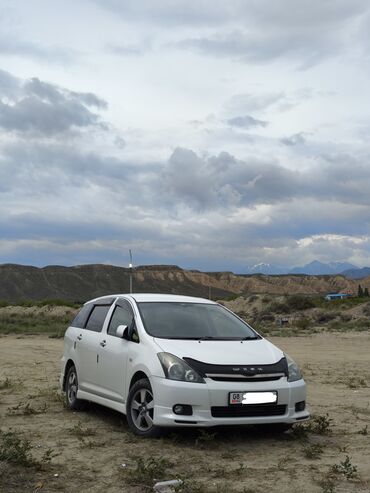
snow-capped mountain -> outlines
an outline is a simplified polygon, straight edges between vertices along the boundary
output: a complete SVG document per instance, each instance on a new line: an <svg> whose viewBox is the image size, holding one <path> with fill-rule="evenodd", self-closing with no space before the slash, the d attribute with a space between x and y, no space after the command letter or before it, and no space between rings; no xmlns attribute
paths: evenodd
<svg viewBox="0 0 370 493"><path fill-rule="evenodd" d="M268 275L295 274L318 275L335 275L351 269L357 269L357 267L347 262L333 262L325 263L315 260L302 266L293 267L293 268L278 266L267 263L259 263L253 266L248 266L246 270L246 274L263 274Z"/></svg>
<svg viewBox="0 0 370 493"><path fill-rule="evenodd" d="M287 273L287 269L283 267L277 266L267 263L259 263L253 266L248 266L246 270L246 274L255 274L276 275L283 274Z"/></svg>
<svg viewBox="0 0 370 493"><path fill-rule="evenodd" d="M350 269L357 268L356 266L347 262L335 262L323 263L316 260L302 266L296 267L290 270L289 273L299 274L318 275L333 275L338 274L346 270Z"/></svg>

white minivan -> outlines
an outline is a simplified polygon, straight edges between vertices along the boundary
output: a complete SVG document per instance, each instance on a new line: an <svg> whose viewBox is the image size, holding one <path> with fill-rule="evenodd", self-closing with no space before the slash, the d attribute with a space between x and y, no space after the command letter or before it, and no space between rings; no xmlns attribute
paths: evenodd
<svg viewBox="0 0 370 493"><path fill-rule="evenodd" d="M126 414L129 426L137 435L148 436L158 435L162 427L186 426L191 427L250 424L266 426L283 432L294 423L309 419L309 413L306 407L306 386L297 365L291 358L261 336L244 321L220 304L205 299L183 296L155 294L120 294L101 297L87 302L78 313L65 334L60 383L62 390L66 392L66 406L73 410L81 409L86 401L92 401Z"/></svg>

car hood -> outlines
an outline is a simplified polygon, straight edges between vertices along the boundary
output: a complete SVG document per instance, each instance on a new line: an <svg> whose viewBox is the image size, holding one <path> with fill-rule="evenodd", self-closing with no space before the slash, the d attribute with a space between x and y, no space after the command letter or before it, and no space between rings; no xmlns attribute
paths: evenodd
<svg viewBox="0 0 370 493"><path fill-rule="evenodd" d="M252 340L248 341L216 341L180 340L154 338L155 342L162 351L170 353L181 358L186 357L206 363L221 365L236 365L247 364L256 365L273 364L279 361L284 355L282 351L265 339Z"/></svg>

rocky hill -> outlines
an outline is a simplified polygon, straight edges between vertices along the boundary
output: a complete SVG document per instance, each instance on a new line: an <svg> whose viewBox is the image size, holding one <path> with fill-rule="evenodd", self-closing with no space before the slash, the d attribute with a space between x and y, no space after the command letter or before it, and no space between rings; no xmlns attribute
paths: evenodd
<svg viewBox="0 0 370 493"><path fill-rule="evenodd" d="M355 281L347 279L339 275L332 276L328 275L317 276L303 275L276 275L272 276L264 275L237 275L230 273L223 272L219 273L211 273L210 276L215 277L220 284L228 287L228 289L236 293L251 294L303 294L310 295L342 291L356 294L358 285ZM363 287L370 285L370 278L360 281Z"/></svg>
<svg viewBox="0 0 370 493"><path fill-rule="evenodd" d="M182 269L176 266L137 266L133 272L133 292L157 292L200 296L208 298L210 292L213 299L222 298L237 294L251 294L255 293L272 294L323 294L329 292L345 291L357 293L358 282L339 276L317 276L295 275L274 276L260 275L236 275L231 272L208 273ZM0 268L0 300L15 301L23 299L37 300L48 299L63 299L80 302L109 293L124 293L129 291L129 269L115 266L98 264L68 267L58 266L49 266L42 268L12 264L2 264ZM370 288L370 277L360 281L362 286Z"/></svg>
<svg viewBox="0 0 370 493"><path fill-rule="evenodd" d="M99 296L112 293L129 293L129 268L98 264L68 267L58 266L49 266L42 268L12 264L2 264L0 268L0 300L15 301L22 299L38 300L47 299L62 299L81 302ZM212 295L219 297L230 296L233 292L224 287L224 283L218 281L202 273L187 271L183 270L176 266L145 266L135 268L133 272L133 292L157 292L192 295L205 297L209 295L208 278L212 285Z"/></svg>

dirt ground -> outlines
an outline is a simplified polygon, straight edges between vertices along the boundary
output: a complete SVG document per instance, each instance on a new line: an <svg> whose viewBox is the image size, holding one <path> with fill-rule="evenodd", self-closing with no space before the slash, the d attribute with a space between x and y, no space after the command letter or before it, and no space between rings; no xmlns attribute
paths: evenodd
<svg viewBox="0 0 370 493"><path fill-rule="evenodd" d="M359 333L319 334L306 337L277 337L269 339L298 361L302 368L308 385L308 402L313 416L321 416L308 431L301 430L275 435L249 427L226 427L221 429L169 431L163 438L152 440L136 438L129 430L124 416L96 405L90 405L85 412L73 413L66 410L58 393L59 362L64 340L38 336L21 336L9 335L0 337L0 428L3 433L12 430L31 442L34 459L40 461L42 457L50 457L41 466L25 467L0 460L0 492L74 492L107 493L152 491L151 485L141 485L132 480L138 457L146 459L164 457L173 462L164 479L172 479L180 476L188 479L187 491L201 492L205 491L259 493L333 492L356 493L370 492L370 331ZM352 479L350 473L352 465L357 468Z"/></svg>

